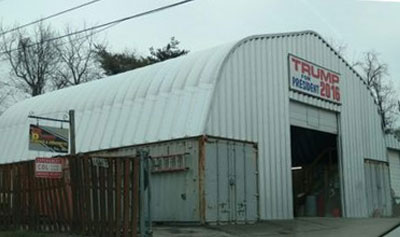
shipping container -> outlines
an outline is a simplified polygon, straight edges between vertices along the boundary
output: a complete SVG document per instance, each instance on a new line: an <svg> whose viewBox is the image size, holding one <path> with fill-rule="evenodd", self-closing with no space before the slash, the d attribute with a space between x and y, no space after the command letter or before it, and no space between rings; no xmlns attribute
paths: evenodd
<svg viewBox="0 0 400 237"><path fill-rule="evenodd" d="M253 143L220 138L206 137L196 137L185 139L106 151L91 153L91 157L135 156L138 149L148 151L151 158L151 199L152 219L156 222L182 222L205 223L252 223L258 220L258 205L257 146Z"/></svg>

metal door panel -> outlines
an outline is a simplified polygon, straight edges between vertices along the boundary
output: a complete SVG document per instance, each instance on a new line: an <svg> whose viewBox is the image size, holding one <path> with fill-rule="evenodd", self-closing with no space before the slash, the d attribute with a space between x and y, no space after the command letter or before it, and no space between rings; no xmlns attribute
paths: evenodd
<svg viewBox="0 0 400 237"><path fill-rule="evenodd" d="M393 190L395 199L400 201L400 155L398 151L394 151L390 150L388 152L390 168L390 173L391 187Z"/></svg>
<svg viewBox="0 0 400 237"><path fill-rule="evenodd" d="M230 190L229 183L229 147L224 143L218 143L218 160L217 158L218 165L218 211L219 221L229 221L230 217L229 194L229 188Z"/></svg>
<svg viewBox="0 0 400 237"><path fill-rule="evenodd" d="M219 200L218 195L219 195L218 191L219 167L218 146L214 143L208 143L206 151L206 169L207 171L205 179L206 180L205 184L206 206L206 220L210 222L214 222L219 220L218 212L219 208L218 201Z"/></svg>
<svg viewBox="0 0 400 237"><path fill-rule="evenodd" d="M257 161L257 152L252 144L245 145L244 165L245 163L245 182L246 198L245 202L246 212L245 217L246 215L246 221L254 221L258 219L258 190Z"/></svg>
<svg viewBox="0 0 400 237"><path fill-rule="evenodd" d="M337 134L338 130L338 126L336 113L331 111L326 110L296 102L291 101L289 106L290 114L290 125L306 128L330 133Z"/></svg>
<svg viewBox="0 0 400 237"><path fill-rule="evenodd" d="M392 208L390 188L389 173L389 168L387 163L378 161L369 160L365 160L364 165L365 185L367 204L368 215L371 217L390 216L392 212Z"/></svg>

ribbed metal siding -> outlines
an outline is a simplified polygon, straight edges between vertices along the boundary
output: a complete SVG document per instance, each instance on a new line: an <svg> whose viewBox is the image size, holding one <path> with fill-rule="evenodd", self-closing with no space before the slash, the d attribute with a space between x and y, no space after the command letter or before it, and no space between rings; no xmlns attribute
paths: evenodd
<svg viewBox="0 0 400 237"><path fill-rule="evenodd" d="M394 197L398 203L399 199L400 201L400 155L399 151L392 150L388 150L389 162L390 176L391 186L393 190L394 194Z"/></svg>
<svg viewBox="0 0 400 237"><path fill-rule="evenodd" d="M386 134L385 137L385 141L386 147L394 150L400 150L400 143L398 139L392 134Z"/></svg>
<svg viewBox="0 0 400 237"><path fill-rule="evenodd" d="M314 106L309 106L302 103L291 101L289 105L290 113L290 121L291 125L320 131L330 133L337 134L338 130L337 113L323 109L318 108Z"/></svg>
<svg viewBox="0 0 400 237"><path fill-rule="evenodd" d="M206 158L205 163L206 175L205 179L206 217L207 222L221 222L225 221L240 223L249 223L257 221L258 217L257 160L257 150L254 144L220 139L208 139L206 145Z"/></svg>
<svg viewBox="0 0 400 237"><path fill-rule="evenodd" d="M260 212L262 219L284 219L293 217L292 204L290 136L289 113L289 98L307 104L338 112L339 114L342 153L343 181L345 216L350 217L363 217L367 216L365 197L364 158L386 161L386 153L380 119L377 112L377 108L367 88L351 69L347 66L321 38L313 33L289 35L253 37L245 40L234 49L223 67L215 93L207 129L208 134L258 142L259 146L260 198ZM288 91L288 52L335 71L341 74L341 87L342 105L340 106L307 96Z"/></svg>
<svg viewBox="0 0 400 237"><path fill-rule="evenodd" d="M233 51L222 72L220 80L216 91L211 114L208 133L238 139L242 139L259 142L259 163L260 215L262 219L285 219L292 218L292 202L291 187L290 156L289 103L287 74L285 74L287 66L286 61L287 54L284 55L284 44L282 40L274 40L254 39ZM283 80L271 80L280 78Z"/></svg>
<svg viewBox="0 0 400 237"><path fill-rule="evenodd" d="M372 161L366 160L364 164L365 174L367 210L368 216L371 217L387 216L391 216L392 212L392 203L390 186L389 175L389 168L387 162L382 162Z"/></svg>

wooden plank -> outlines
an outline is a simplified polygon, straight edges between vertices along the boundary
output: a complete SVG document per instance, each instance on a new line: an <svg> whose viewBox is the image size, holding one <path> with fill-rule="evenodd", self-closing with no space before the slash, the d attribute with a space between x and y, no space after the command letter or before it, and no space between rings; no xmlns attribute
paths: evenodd
<svg viewBox="0 0 400 237"><path fill-rule="evenodd" d="M1 210L3 214L2 215L0 218L1 228L1 230L5 230L7 226L8 212L8 207L7 198L8 200L7 193L7 173L6 166L4 165L0 167L1 171L1 192Z"/></svg>
<svg viewBox="0 0 400 237"><path fill-rule="evenodd" d="M133 164L132 181L132 200L133 198L132 205L132 216L131 220L132 220L131 226L132 228L131 235L132 237L136 237L137 235L138 221L139 201L139 174L140 160L137 158L135 158Z"/></svg>
<svg viewBox="0 0 400 237"><path fill-rule="evenodd" d="M64 185L63 190L64 196L64 200L66 211L67 222L68 227L67 227L69 232L72 232L72 225L73 219L72 212L73 206L72 208L71 193L71 179L70 181L71 176L70 163L70 159L68 158L65 159L64 174L63 183Z"/></svg>
<svg viewBox="0 0 400 237"><path fill-rule="evenodd" d="M84 178L83 182L84 186L83 185L84 191L83 189L84 195L84 208L85 212L84 219L83 221L84 225L83 229L85 230L87 235L90 235L94 233L93 225L92 221L93 219L92 215L91 188L91 181L89 165L87 156L82 161Z"/></svg>
<svg viewBox="0 0 400 237"><path fill-rule="evenodd" d="M34 176L34 162L31 162L27 164L28 175L29 179L30 195L30 200L29 204L30 216L31 221L30 222L30 229L36 231L38 231L38 217L37 212L38 214L37 201L37 195L36 184Z"/></svg>
<svg viewBox="0 0 400 237"><path fill-rule="evenodd" d="M92 177L91 181L93 200L93 209L95 233L96 236L99 236L100 232L100 228L99 211L99 200L98 189L99 183L98 185L99 180L98 173L98 167L93 166L93 164L91 164L91 175L92 173L91 179Z"/></svg>
<svg viewBox="0 0 400 237"><path fill-rule="evenodd" d="M44 192L46 196L48 215L49 216L48 221L49 224L48 229L53 232L56 230L55 223L55 211L53 207L53 200L52 195L50 190L50 186L49 179L45 179L44 177L43 181L44 185Z"/></svg>
<svg viewBox="0 0 400 237"><path fill-rule="evenodd" d="M77 201L76 193L79 188L76 177L76 173L78 169L78 159L75 157L69 157L69 166L70 164L69 170L70 174L69 181L66 191L69 194L67 194L70 210L68 211L70 211L69 215L71 216L71 232L74 233L78 233L79 231L77 227L79 221L78 214L78 208L76 203Z"/></svg>
<svg viewBox="0 0 400 237"><path fill-rule="evenodd" d="M116 164L116 205L116 209L115 216L116 214L115 229L115 236L120 236L120 227L121 209L121 162L120 158L115 160Z"/></svg>
<svg viewBox="0 0 400 237"><path fill-rule="evenodd" d="M14 229L19 228L20 220L20 210L21 204L20 185L21 181L20 183L19 170L18 171L19 167L18 165L14 165L13 170L13 175L12 179L13 183L12 183L13 203L13 219L12 228Z"/></svg>
<svg viewBox="0 0 400 237"><path fill-rule="evenodd" d="M107 222L108 220L107 227L107 235L110 236L115 235L114 230L113 232L114 220L114 198L113 198L115 186L114 180L115 182L114 175L114 162L113 158L108 160L109 164L109 167L107 173L107 200L108 204L107 211L108 209L107 216Z"/></svg>
<svg viewBox="0 0 400 237"><path fill-rule="evenodd" d="M36 231L40 231L39 226L40 228L39 217L39 204L38 193L37 180L35 179L34 170L34 163L33 161L30 165L29 170L30 170L29 174L31 182L32 188L32 194L33 212L32 218L34 218L34 230Z"/></svg>
<svg viewBox="0 0 400 237"><path fill-rule="evenodd" d="M25 187L26 193L26 204L25 202L26 208L26 214L25 212L27 222L26 226L28 230L34 230L34 221L35 223L34 214L34 207L33 196L34 198L33 191L33 185L31 181L32 177L30 176L29 165L32 162L28 162L24 165L24 169L25 175L24 173L24 178L26 181L26 189Z"/></svg>
<svg viewBox="0 0 400 237"><path fill-rule="evenodd" d="M105 212L107 207L105 202L106 202L105 180L105 176L106 172L104 167L100 167L98 168L99 182L99 195L100 207L99 214L100 236L105 236L106 228L105 223L106 225L106 214Z"/></svg>
<svg viewBox="0 0 400 237"><path fill-rule="evenodd" d="M0 174L1 178L0 187L0 194L1 200L0 198L1 204L0 209L2 214L0 217L0 228L1 230L5 230L7 218L7 204L6 199L7 201L6 192L6 188L5 190L6 184L6 179L5 181L6 176L5 171L6 173L5 166L3 165L1 166L0 167Z"/></svg>
<svg viewBox="0 0 400 237"><path fill-rule="evenodd" d="M82 161L80 157L71 157L70 162L70 186L69 184L70 190L70 195L72 200L71 205L72 217L71 228L74 233L80 234L83 230L84 223L82 223L83 220L82 215L83 211L81 201L80 194L83 190L82 186L83 184L81 178L82 165Z"/></svg>
<svg viewBox="0 0 400 237"><path fill-rule="evenodd" d="M4 230L4 221L6 220L5 217L5 207L3 199L5 198L4 191L4 166L0 166L0 214L1 212L0 221L0 229L3 230Z"/></svg>
<svg viewBox="0 0 400 237"><path fill-rule="evenodd" d="M77 157L71 157L69 161L70 163L70 185L71 189L72 209L72 231L73 233L77 233L79 232L78 227L79 223L78 206L77 201L78 203L78 197L77 195L79 187L79 183L80 181L76 179L76 174L79 170L79 162Z"/></svg>
<svg viewBox="0 0 400 237"><path fill-rule="evenodd" d="M18 163L17 165L18 173L18 192L16 196L17 196L18 200L18 206L16 211L17 213L17 228L22 228L23 218L23 179L21 175L21 167Z"/></svg>
<svg viewBox="0 0 400 237"><path fill-rule="evenodd" d="M60 222L61 218L60 213L59 197L57 195L57 179L49 179L50 181L51 187L51 191L53 198L53 208L55 212L55 217L56 231L59 232L60 232L61 228L61 224Z"/></svg>
<svg viewBox="0 0 400 237"><path fill-rule="evenodd" d="M74 204L76 207L76 213L75 218L77 218L76 221L76 231L77 233L81 233L83 229L82 219L83 220L84 219L83 214L84 213L83 208L83 197L82 199L83 193L83 189L84 189L82 181L82 159L76 156L74 160L75 162L74 178L74 182L73 184L75 187L75 195L74 193L75 199Z"/></svg>
<svg viewBox="0 0 400 237"><path fill-rule="evenodd" d="M40 209L39 212L40 224L40 228L42 231L46 231L48 228L48 218L47 203L44 188L45 187L44 184L43 179L39 178L35 178L37 183L39 194Z"/></svg>
<svg viewBox="0 0 400 237"><path fill-rule="evenodd" d="M72 213L72 203L70 195L71 195L71 188L70 184L71 182L70 177L71 179L70 162L69 157L64 159L63 175L61 192L63 193L62 197L62 203L64 204L66 223L66 227L68 231L68 232L72 232L72 225L73 220Z"/></svg>
<svg viewBox="0 0 400 237"><path fill-rule="evenodd" d="M62 190L63 184L62 179L58 179L56 180L55 181L55 185L54 189L57 199L56 197L56 202L58 209L58 216L59 230L60 232L64 232L66 228L66 221L65 217L64 206L62 201L63 197L62 198L63 194Z"/></svg>
<svg viewBox="0 0 400 237"><path fill-rule="evenodd" d="M55 232L56 230L56 213L54 207L54 203L53 196L51 190L51 184L49 179L44 179L45 183L45 186L46 192L48 196L48 205L50 217L50 221L51 231Z"/></svg>
<svg viewBox="0 0 400 237"><path fill-rule="evenodd" d="M22 163L21 166L22 173L23 191L23 228L26 230L28 230L30 225L30 209L29 201L30 192L29 194L30 189L29 184L29 178L27 174L27 168L26 163Z"/></svg>
<svg viewBox="0 0 400 237"><path fill-rule="evenodd" d="M65 216L64 212L64 208L62 200L62 194L61 179L57 179L55 183L55 192L57 199L56 197L56 202L58 206L58 218L59 228L59 232L65 232L66 224Z"/></svg>
<svg viewBox="0 0 400 237"><path fill-rule="evenodd" d="M15 203L13 202L15 198L14 195L14 187L12 186L13 178L13 169L14 169L12 165L9 165L8 168L8 196L9 210L8 215L9 213L8 223L9 221L9 228L12 229L13 227L13 218L14 220L13 211L13 203L15 206Z"/></svg>
<svg viewBox="0 0 400 237"><path fill-rule="evenodd" d="M18 180L19 188L19 204L18 209L19 221L18 225L19 225L18 229L19 228L25 229L24 226L25 221L24 214L26 206L25 203L25 189L24 191L25 184L23 174L23 168L20 163L17 165L18 169L18 174L19 182Z"/></svg>
<svg viewBox="0 0 400 237"><path fill-rule="evenodd" d="M123 205L124 214L123 225L123 236L126 237L128 236L129 224L129 210L130 212L129 203L129 188L130 184L129 180L130 168L130 159L124 159L124 181L123 200L124 200Z"/></svg>
<svg viewBox="0 0 400 237"><path fill-rule="evenodd" d="M68 200L68 194L67 190L69 187L70 172L69 167L69 162L67 158L63 158L63 176L59 183L60 203L62 207L62 214L63 218L64 230L65 232L69 232L71 227L71 223L70 208Z"/></svg>
<svg viewBox="0 0 400 237"><path fill-rule="evenodd" d="M25 207L26 209L25 199L26 195L25 190L25 181L23 174L23 166L20 164L18 164L19 174L19 184L20 186L19 195L20 200L19 205L19 228L25 229L25 221L26 223L25 216Z"/></svg>
<svg viewBox="0 0 400 237"><path fill-rule="evenodd" d="M15 204L16 199L15 196L16 192L14 184L15 183L15 179L14 174L15 176L15 170L14 165L10 165L9 170L9 200L10 206L9 215L10 213L9 223L10 229L13 229L14 227L14 210L16 203Z"/></svg>
<svg viewBox="0 0 400 237"><path fill-rule="evenodd" d="M12 227L12 221L13 217L12 212L12 193L11 189L12 175L12 167L13 166L9 165L7 167L7 195L8 211L7 226L10 230Z"/></svg>
<svg viewBox="0 0 400 237"><path fill-rule="evenodd" d="M5 203L6 218L4 222L5 228L10 228L11 224L11 212L10 187L11 186L10 181L11 183L10 178L11 173L10 171L10 167L9 165L5 165L4 170L4 183Z"/></svg>
<svg viewBox="0 0 400 237"><path fill-rule="evenodd" d="M13 174L12 167L13 166L9 165L8 170L8 194L9 212L9 219L8 226L11 230L12 229L13 221L14 218L13 213L13 208L12 204L14 200L13 193L12 181L13 177L12 178Z"/></svg>

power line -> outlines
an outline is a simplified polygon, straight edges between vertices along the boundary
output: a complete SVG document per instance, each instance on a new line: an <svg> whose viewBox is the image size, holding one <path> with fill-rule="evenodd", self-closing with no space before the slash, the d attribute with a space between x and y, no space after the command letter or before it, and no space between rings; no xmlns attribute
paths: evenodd
<svg viewBox="0 0 400 237"><path fill-rule="evenodd" d="M74 39L73 38L73 42L92 36L108 29L116 25L117 24L112 24L114 25L109 25L106 27L99 29L95 31L90 32L90 34L89 35L85 35L81 37ZM0 52L0 55L5 53L7 52L11 52L19 50L21 48L18 48L14 49L7 51ZM69 42L67 42L64 41L56 45L58 46L61 46ZM6 58L0 58L0 62L4 62L9 60ZM35 45L37 44L32 44L25 47L30 47Z"/></svg>
<svg viewBox="0 0 400 237"><path fill-rule="evenodd" d="M48 16L25 24L14 28L1 33L0 32L0 36L13 32L31 25L36 24L43 21L50 19L55 17L78 9L95 3L100 1L102 0L92 0L92 1L76 6L72 8L67 9L62 11ZM3 1L5 0L0 0L0 2Z"/></svg>
<svg viewBox="0 0 400 237"><path fill-rule="evenodd" d="M66 35L55 37L47 40L50 41L57 40L63 38L73 35L84 33L84 32L94 30L112 25L114 26L122 22L147 15L161 11L178 6L190 2L195 1L193 0L186 0L179 2L161 7L147 11L133 15L116 20L102 24L98 25L85 29L73 32Z"/></svg>
<svg viewBox="0 0 400 237"><path fill-rule="evenodd" d="M161 11L181 5L191 2L196 0L185 0L176 3L157 8L147 11L126 17L109 22L101 24L91 27L77 31L67 34L47 39L40 43L53 41L57 40L71 36L84 33L88 31L91 31L99 29L98 31L94 31L92 35L100 32L104 30L112 27L115 26L120 23L136 18L152 14ZM22 49L21 47L4 51L0 52L0 54L8 53ZM31 47L37 45L38 43L28 45L24 46L24 48ZM104 28L106 29L102 29L100 28Z"/></svg>

